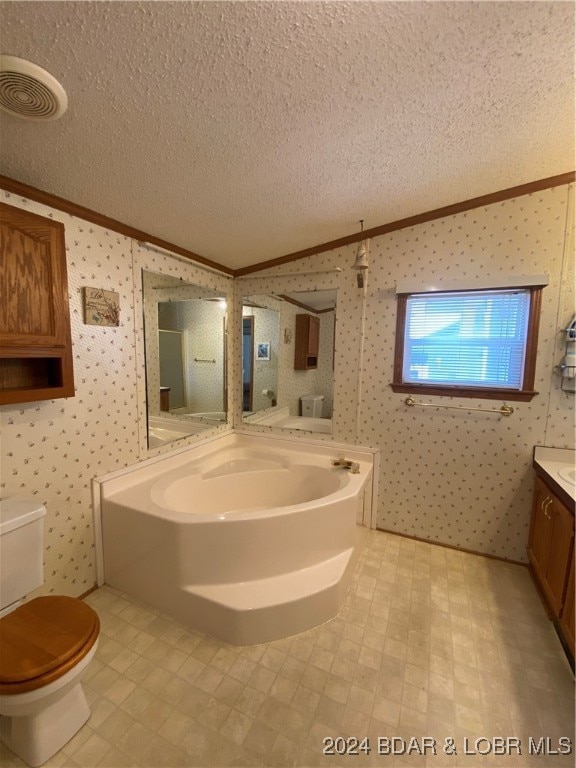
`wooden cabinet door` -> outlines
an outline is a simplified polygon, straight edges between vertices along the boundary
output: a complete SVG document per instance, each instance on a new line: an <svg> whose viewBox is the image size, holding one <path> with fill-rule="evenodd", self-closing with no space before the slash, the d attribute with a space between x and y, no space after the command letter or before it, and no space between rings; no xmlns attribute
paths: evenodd
<svg viewBox="0 0 576 768"><path fill-rule="evenodd" d="M529 559L533 566L536 577L542 586L545 581L553 528L552 519L545 514L545 509L551 500L550 492L545 484L537 476L535 480L532 515L528 549Z"/></svg>
<svg viewBox="0 0 576 768"><path fill-rule="evenodd" d="M318 357L319 347L319 321L317 317L309 316L308 346L308 355L314 357Z"/></svg>
<svg viewBox="0 0 576 768"><path fill-rule="evenodd" d="M3 294L0 312L0 344L4 347L38 346L56 348L66 346L69 337L68 300L64 238L64 228L61 223L0 203L0 282Z"/></svg>
<svg viewBox="0 0 576 768"><path fill-rule="evenodd" d="M552 502L544 507L545 512L551 518L552 530L546 575L546 585L549 591L551 607L556 615L560 613L564 600L568 571L573 547L574 525L574 518L570 512L557 497L552 496Z"/></svg>
<svg viewBox="0 0 576 768"><path fill-rule="evenodd" d="M68 296L64 228L60 223L0 202L0 405L74 396L73 364Z"/></svg>
<svg viewBox="0 0 576 768"><path fill-rule="evenodd" d="M528 550L529 559L538 582L548 605L555 616L559 616L564 602L568 572L573 549L574 529L574 516L538 476L535 481L533 508Z"/></svg>
<svg viewBox="0 0 576 768"><path fill-rule="evenodd" d="M560 625L562 633L574 658L575 652L575 563L574 552L572 552L571 565L564 603L561 616Z"/></svg>
<svg viewBox="0 0 576 768"><path fill-rule="evenodd" d="M301 370L316 369L318 365L319 337L319 320L316 316L307 314L296 314L296 321L295 349L294 366L295 370Z"/></svg>

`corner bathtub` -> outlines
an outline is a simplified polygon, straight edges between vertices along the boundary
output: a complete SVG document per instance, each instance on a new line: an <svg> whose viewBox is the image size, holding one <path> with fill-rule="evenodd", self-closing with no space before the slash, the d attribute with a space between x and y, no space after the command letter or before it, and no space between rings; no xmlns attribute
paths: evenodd
<svg viewBox="0 0 576 768"><path fill-rule="evenodd" d="M254 414L248 419L248 423L276 427L329 434L332 433L332 418L324 418L300 416L290 416L288 407L284 406L275 408L263 415L258 414Z"/></svg>
<svg viewBox="0 0 576 768"><path fill-rule="evenodd" d="M331 466L331 459L342 455L342 449L266 437L230 433L136 469L100 479L104 582L170 613L195 628L239 646L260 643L292 635L334 618L343 603L355 562L362 528L356 523L363 510L365 490L371 489L372 453L351 450L345 455L359 463L359 474Z"/></svg>
<svg viewBox="0 0 576 768"><path fill-rule="evenodd" d="M151 416L148 421L148 438L149 448L156 448L170 442L203 432L210 427L202 423L194 424L185 422L181 422L173 418L165 417Z"/></svg>

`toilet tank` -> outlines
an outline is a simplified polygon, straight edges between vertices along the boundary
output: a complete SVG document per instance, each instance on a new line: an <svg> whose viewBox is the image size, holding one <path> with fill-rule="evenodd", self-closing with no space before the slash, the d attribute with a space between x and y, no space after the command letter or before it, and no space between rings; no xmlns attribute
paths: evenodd
<svg viewBox="0 0 576 768"><path fill-rule="evenodd" d="M302 395L300 399L301 403L301 415L305 417L309 417L322 418L322 412L324 396L316 394Z"/></svg>
<svg viewBox="0 0 576 768"><path fill-rule="evenodd" d="M45 507L40 503L30 500L15 498L0 501L0 611L16 602L43 584L43 519L46 513Z"/></svg>

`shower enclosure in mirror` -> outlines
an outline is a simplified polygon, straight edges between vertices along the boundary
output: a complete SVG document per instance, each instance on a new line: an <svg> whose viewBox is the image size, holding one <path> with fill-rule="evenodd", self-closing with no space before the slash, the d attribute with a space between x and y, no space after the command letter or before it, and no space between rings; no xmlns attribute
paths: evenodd
<svg viewBox="0 0 576 768"><path fill-rule="evenodd" d="M243 296L242 339L242 387L243 421L247 423L330 434L332 429L334 345L336 312L336 290L319 290L315 291Z"/></svg>
<svg viewBox="0 0 576 768"><path fill-rule="evenodd" d="M226 421L227 386L226 379L226 297L222 292L188 283L172 276L142 270L143 292L148 432L148 447L152 448L205 431Z"/></svg>

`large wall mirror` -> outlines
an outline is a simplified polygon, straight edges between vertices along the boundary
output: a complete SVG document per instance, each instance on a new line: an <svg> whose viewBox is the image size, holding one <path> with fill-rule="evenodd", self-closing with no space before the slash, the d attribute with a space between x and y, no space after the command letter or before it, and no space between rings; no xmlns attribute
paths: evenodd
<svg viewBox="0 0 576 768"><path fill-rule="evenodd" d="M200 433L226 422L227 394L226 367L226 297L222 292L189 283L175 277L142 270L148 430L148 448L155 448L172 441Z"/></svg>
<svg viewBox="0 0 576 768"><path fill-rule="evenodd" d="M278 294L264 294L244 296L242 302L242 406L244 423L332 434L335 323L336 319L336 289Z"/></svg>

